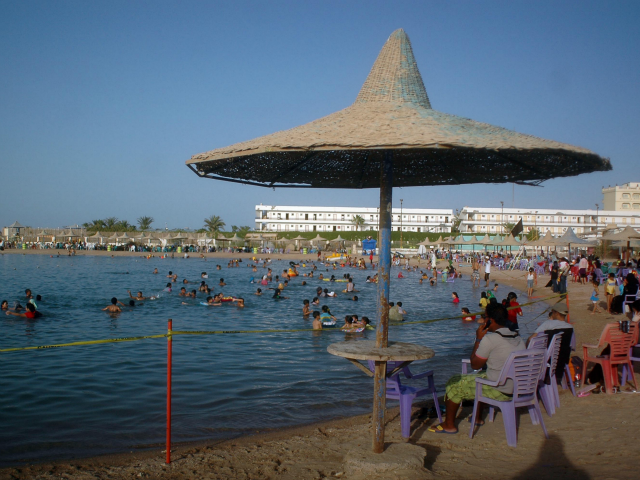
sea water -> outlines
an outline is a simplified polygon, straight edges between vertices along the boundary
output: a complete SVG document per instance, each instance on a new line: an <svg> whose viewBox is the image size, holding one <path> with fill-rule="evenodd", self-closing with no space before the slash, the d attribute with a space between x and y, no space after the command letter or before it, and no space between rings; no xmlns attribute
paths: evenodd
<svg viewBox="0 0 640 480"><path fill-rule="evenodd" d="M296 277L283 293L288 300L272 300L273 291L250 281L251 276L258 280L268 271L261 266L253 273L245 259L238 268L227 268L227 259L169 259L133 257L55 256L44 255L0 255L0 299L25 303L25 288L43 296L37 307L45 315L35 321L1 314L0 348L31 346L167 333L167 319L173 319L173 330L250 330L311 328L311 320L302 317L303 299L313 299L317 286L338 292L338 297L321 299L342 324L345 314L365 315L375 322L375 284L364 283L371 270L318 267L314 278ZM160 446L165 436L167 339L163 338L131 342L0 353L0 465L56 458L71 458ZM342 358L327 354L327 345L346 340L376 339L374 330L356 334L327 330L319 332L256 333L173 337L173 368L172 437L174 442L222 438L371 412L372 380ZM433 348L436 357L411 365L414 371L434 369L438 393L443 393L447 378L460 372L460 359L469 357L478 324L452 319L432 323L389 327L389 340L417 343ZM406 278L397 279L399 268L393 267L390 301L402 301L408 322L460 315L460 306L476 311L482 288L472 287L467 266L462 269L464 276L453 283L419 284L419 273L403 272ZM208 273L207 283L214 291L245 298L245 309L228 302L216 308L199 305L207 295L199 292L196 300L178 296L184 277L190 281L187 290L198 289L203 270ZM113 296L128 305L128 291L160 296L114 316L102 311ZM520 321L523 338L543 320L544 303L526 307ZM319 273L340 278L347 272L354 276L359 302L350 301L341 291L347 284L319 281ZM163 293L169 270L179 275L171 293ZM271 262L274 278L290 265L288 260ZM500 285L497 296L500 301L510 289ZM452 304L452 291L458 292L461 304ZM257 288L263 288L263 296L253 295ZM221 277L228 285L217 287ZM302 273L312 269L299 267Z"/></svg>

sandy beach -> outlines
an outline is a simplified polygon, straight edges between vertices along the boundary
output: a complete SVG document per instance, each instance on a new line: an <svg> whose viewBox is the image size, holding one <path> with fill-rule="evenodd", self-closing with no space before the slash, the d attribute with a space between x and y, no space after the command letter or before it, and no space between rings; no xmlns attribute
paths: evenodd
<svg viewBox="0 0 640 480"><path fill-rule="evenodd" d="M584 479L590 478L637 479L637 458L640 448L635 441L640 420L639 397L634 394L621 393L613 395L593 394L584 398L574 398L569 392L560 390L561 407L553 417L542 414L551 439L545 440L540 426L532 425L527 415L521 415L517 448L507 447L501 415L493 422L480 427L472 441L468 437L470 425L466 420L472 407L464 407L459 414L459 435L436 435L426 430L438 420L427 416L428 403L414 405L411 442L426 449L427 457L423 471L399 471L393 476L379 477L387 479L417 479L437 477L457 479L476 479L480 478L511 479L547 478ZM342 460L350 449L371 444L370 417L366 415L293 428L262 431L237 439L174 446L171 465L164 464L163 445L121 454L74 460L65 460L1 469L0 479L57 478L92 479L147 478L172 479L310 479L333 478L365 479L362 475L346 475ZM577 332L577 355L582 356L582 343L596 343L604 324L621 319L604 313L591 315L589 298L592 287L569 281L568 289L571 320ZM526 291L524 272L492 272L491 285L495 281L501 285L500 293L506 293L508 285ZM387 412L386 442L401 442L398 408L389 408ZM142 256L142 253L78 251L77 255ZM228 258L251 258L253 254L218 254L207 254L207 261ZM57 254L50 250L8 250L4 254ZM543 287L547 280L546 276L540 278L534 296L550 296L550 290ZM271 257L298 260L311 259L310 255L275 255ZM191 259L203 260L195 253ZM466 275L470 268L461 270Z"/></svg>

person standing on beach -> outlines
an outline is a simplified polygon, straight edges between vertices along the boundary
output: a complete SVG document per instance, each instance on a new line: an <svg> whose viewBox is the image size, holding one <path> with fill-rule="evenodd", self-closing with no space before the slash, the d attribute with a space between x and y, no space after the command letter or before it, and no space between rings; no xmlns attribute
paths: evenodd
<svg viewBox="0 0 640 480"><path fill-rule="evenodd" d="M490 278L491 262L490 258L487 256L485 260L486 260L485 265L485 273L484 277L486 284L485 282L485 287L488 287L489 279Z"/></svg>

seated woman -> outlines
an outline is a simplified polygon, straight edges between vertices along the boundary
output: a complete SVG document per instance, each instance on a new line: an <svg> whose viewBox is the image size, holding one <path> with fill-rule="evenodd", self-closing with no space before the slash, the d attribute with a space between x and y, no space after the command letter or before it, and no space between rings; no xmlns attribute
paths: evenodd
<svg viewBox="0 0 640 480"><path fill-rule="evenodd" d="M628 273L623 282L623 290L621 295L616 296L612 299L611 308L611 313L616 314L620 314L624 313L623 308L624 302L627 295L633 296L635 295L637 301L637 296L639 288L638 280L632 273Z"/></svg>

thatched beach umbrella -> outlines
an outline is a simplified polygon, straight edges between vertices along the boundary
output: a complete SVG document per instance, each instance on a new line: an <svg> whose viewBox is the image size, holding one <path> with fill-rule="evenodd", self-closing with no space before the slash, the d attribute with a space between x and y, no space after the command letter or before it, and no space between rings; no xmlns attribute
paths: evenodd
<svg viewBox="0 0 640 480"><path fill-rule="evenodd" d="M603 240L612 241L627 241L626 250L626 262L630 261L629 260L630 252L630 241L633 239L640 239L640 233L630 226L626 226L623 230L617 233L606 233L602 238Z"/></svg>
<svg viewBox="0 0 640 480"><path fill-rule="evenodd" d="M388 348L388 300L389 294L392 187L508 182L538 184L544 180L611 168L609 161L586 149L535 137L433 110L415 61L409 39L400 28L390 36L379 55L354 104L345 109L305 125L196 155L185 163L201 177L268 187L361 188L380 188L379 238L380 248L376 344L377 348ZM384 418L386 361L377 361L375 370L374 421L374 452L382 452L384 443Z"/></svg>

